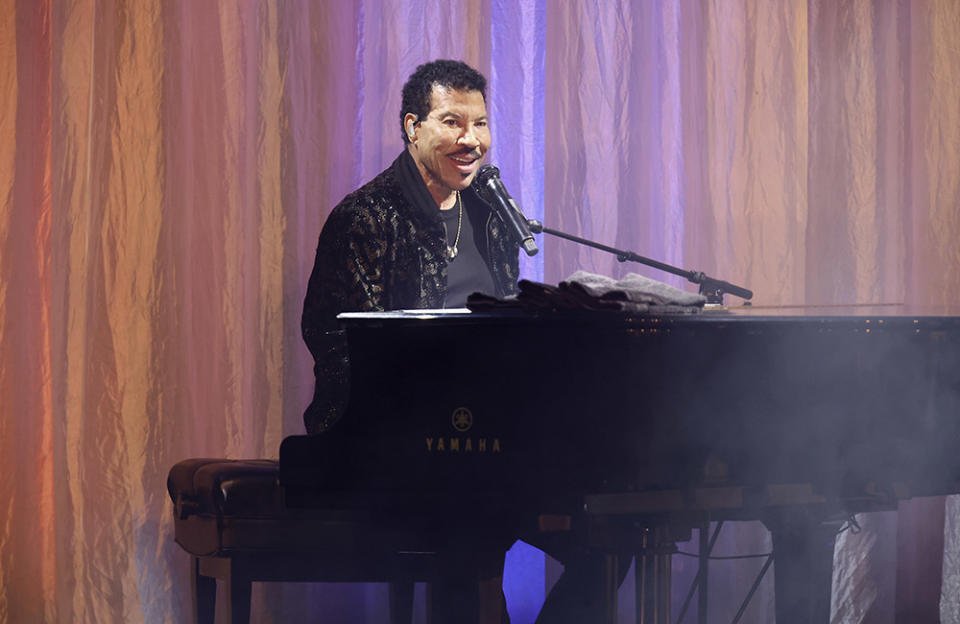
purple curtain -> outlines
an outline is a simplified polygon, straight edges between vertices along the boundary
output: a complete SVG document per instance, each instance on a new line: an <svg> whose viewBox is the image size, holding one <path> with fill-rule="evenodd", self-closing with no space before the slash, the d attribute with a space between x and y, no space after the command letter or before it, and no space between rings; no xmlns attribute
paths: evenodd
<svg viewBox="0 0 960 624"><path fill-rule="evenodd" d="M319 229L333 204L387 165L399 151L399 87L417 64L437 57L462 58L489 76L494 161L524 211L547 225L750 286L758 304L903 302L957 304L960 278L960 6L954 1L582 0L397 0L311 1L4 0L0 20L0 621L183 622L189 595L186 555L172 542L172 516L163 481L172 463L193 456L274 457L282 437L302 431L301 414L312 389L311 360L299 337L300 307ZM934 601L942 570L941 621L960 622L960 535L957 502L910 502L897 512L861 517L862 533L843 535L836 557L835 622L891 622L903 603ZM333 621L383 621L387 604L383 586L288 586L257 587L254 598L258 621L302 621L323 612ZM541 256L523 262L524 276L554 282L579 268L617 276L632 269L690 289L675 278L618 263L610 256L546 238ZM555 570L539 553L518 546L508 561L507 590L514 622L530 622ZM759 563L717 562L711 585L717 616L730 620ZM719 554L765 551L770 541L757 524L731 525ZM744 621L769 622L774 602L768 578ZM677 581L691 577L690 562L676 558Z"/></svg>

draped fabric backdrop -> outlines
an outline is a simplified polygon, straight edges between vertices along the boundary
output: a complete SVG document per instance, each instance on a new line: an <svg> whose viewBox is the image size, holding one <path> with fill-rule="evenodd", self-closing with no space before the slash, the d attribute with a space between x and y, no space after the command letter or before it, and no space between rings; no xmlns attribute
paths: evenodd
<svg viewBox="0 0 960 624"><path fill-rule="evenodd" d="M494 146L490 156L525 211L548 225L749 286L758 304L902 302L957 304L960 297L960 5L954 0L358 0L352 1L0 0L0 622L185 622L189 599L187 557L174 543L164 476L175 461L194 456L275 457L282 437L302 431L301 414L312 389L311 360L299 337L299 313L319 229L333 204L388 164L400 149L399 87L417 64L438 57L462 58L488 75ZM859 519L864 531L842 534L836 555L835 622L892 622L895 586L906 602L925 592L936 601L942 554L944 622L960 622L960 504L935 498ZM286 586L255 589L257 621L303 621L324 612L331 621L384 621L386 600L382 585ZM523 265L525 276L555 282L578 268L617 276L633 269L604 254L547 238L541 255ZM509 560L507 586L514 622L529 622L555 569L538 554L517 548ZM711 586L717 620L729 620L761 562L715 562ZM770 541L756 524L729 527L720 554L766 551ZM745 620L764 623L773 617L769 577ZM690 562L677 557L678 577L690 578ZM643 273L691 288L652 270Z"/></svg>

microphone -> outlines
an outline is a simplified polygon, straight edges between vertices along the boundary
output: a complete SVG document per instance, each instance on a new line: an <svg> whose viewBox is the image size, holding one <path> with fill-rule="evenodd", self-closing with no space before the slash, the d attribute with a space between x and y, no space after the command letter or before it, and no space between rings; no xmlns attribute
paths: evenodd
<svg viewBox="0 0 960 624"><path fill-rule="evenodd" d="M490 164L485 164L480 167L474 183L481 198L495 210L501 220L510 231L513 238L518 245L524 249L528 256L535 256L539 251L529 227L527 220L500 180L500 173L498 168Z"/></svg>

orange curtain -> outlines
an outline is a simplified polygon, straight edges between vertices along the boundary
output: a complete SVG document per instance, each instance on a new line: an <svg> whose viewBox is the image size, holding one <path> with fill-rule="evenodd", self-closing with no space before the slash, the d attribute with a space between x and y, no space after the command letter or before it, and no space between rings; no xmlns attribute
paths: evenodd
<svg viewBox="0 0 960 624"><path fill-rule="evenodd" d="M275 457L282 437L302 431L301 412L312 390L311 361L299 338L299 312L319 228L339 198L384 168L401 149L397 118L401 82L419 62L439 57L463 58L490 76L495 161L526 212L552 226L749 286L759 303L960 302L960 5L953 0L710 0L611 1L403 0L190 2L186 0L0 0L0 622L184 622L189 593L186 557L172 541L172 517L164 479L173 462L192 456ZM887 621L898 518L892 513L863 519L863 533L844 536L837 557L834 610L837 622ZM255 590L260 621L296 621L321 604L375 620L383 615L383 592L367 587L322 595L288 586ZM527 275L555 282L579 267L613 275L629 270L608 256L545 239L542 257L524 267ZM947 501L942 621L960 623L960 542L956 501ZM763 549L766 538L754 526L734 528L731 549ZM740 568L712 585L742 596L751 570ZM773 602L768 585L746 619L768 622Z"/></svg>

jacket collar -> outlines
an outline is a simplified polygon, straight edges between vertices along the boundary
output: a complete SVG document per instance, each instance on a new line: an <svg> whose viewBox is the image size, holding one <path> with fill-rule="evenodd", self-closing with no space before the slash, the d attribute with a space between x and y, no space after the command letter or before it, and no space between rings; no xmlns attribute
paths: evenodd
<svg viewBox="0 0 960 624"><path fill-rule="evenodd" d="M439 210L435 202L430 194L413 158L405 148L402 153L397 157L392 165L398 180L401 191L409 204L414 208L416 212L429 218L439 220Z"/></svg>

